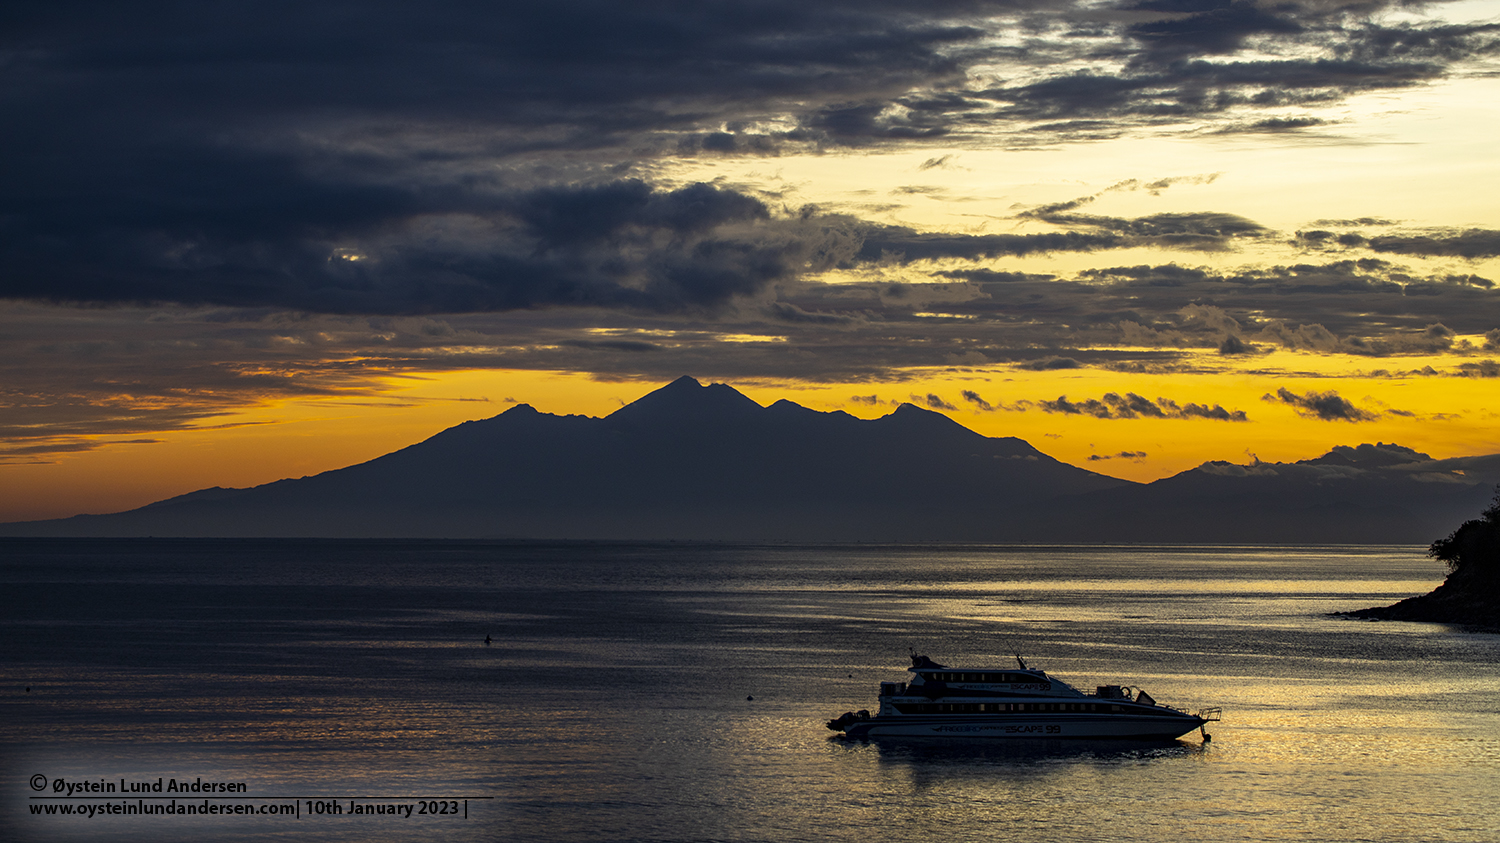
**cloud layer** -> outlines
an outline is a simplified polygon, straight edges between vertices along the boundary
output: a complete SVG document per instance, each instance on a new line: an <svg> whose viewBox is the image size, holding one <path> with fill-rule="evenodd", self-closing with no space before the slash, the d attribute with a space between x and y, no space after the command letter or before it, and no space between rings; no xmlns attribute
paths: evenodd
<svg viewBox="0 0 1500 843"><path fill-rule="evenodd" d="M1382 24L1379 13L1396 3L1128 3L1115 8L1024 0L905 2L785 2L472 4L455 0L422 6L376 0L362 3L258 4L48 4L10 13L1 43L8 73L0 184L0 296L86 302L144 301L279 307L327 313L436 313L579 305L655 310L715 305L838 260L969 258L1108 249L1145 243L1209 250L1269 232L1229 212L1163 214L1127 220L1077 214L1079 202L1032 213L1061 231L967 237L828 219L773 216L758 198L725 188L651 186L652 162L699 155L747 155L944 142L1052 142L1165 122L1234 126L1271 107L1326 104L1356 92L1424 83L1496 52L1495 25ZM1494 256L1495 231L1369 237L1360 245L1391 254Z"/></svg>
<svg viewBox="0 0 1500 843"><path fill-rule="evenodd" d="M917 179L959 167L963 149L1056 148L1155 131L1186 137L1317 136L1333 107L1368 91L1395 93L1483 69L1500 53L1498 25L1423 19L1397 0L1044 2L1035 0L600 3L345 2L189 4L49 3L5 10L0 35L6 115L0 150L0 430L16 458L83 447L101 433L140 441L151 432L199 425L248 401L360 392L381 376L486 367L587 371L602 377L792 378L857 382L898 380L913 367L998 367L1045 374L1083 368L1156 373L1252 364L1274 349L1383 359L1421 353L1453 358L1433 375L1495 378L1500 312L1482 262L1500 256L1500 230L1414 225L1377 214L1316 221L1289 233L1232 210L1212 207L1121 216L1102 210L1116 194L1159 195L1214 184L1218 173L1146 173L1059 203L1014 207L966 231L936 230L866 208L797 206L773 185L676 179L681 162L913 151ZM1246 410L1118 392L1082 399L1035 397L1030 409L1095 417L1245 421ZM1316 391L1268 397L1313 419L1359 420L1366 411ZM912 400L942 410L1022 408L920 391ZM1077 257L1069 269L1037 270L1044 258Z"/></svg>

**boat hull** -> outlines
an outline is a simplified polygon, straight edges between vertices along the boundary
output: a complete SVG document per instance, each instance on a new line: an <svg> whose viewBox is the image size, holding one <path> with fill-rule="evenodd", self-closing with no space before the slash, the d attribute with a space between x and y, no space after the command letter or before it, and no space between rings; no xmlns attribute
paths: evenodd
<svg viewBox="0 0 1500 843"><path fill-rule="evenodd" d="M848 725L843 731L850 738L908 737L942 737L1000 739L1174 739L1204 725L1206 721L1191 715L1167 717L1161 716L1065 717L1044 715L1032 717L975 714L959 716L878 716Z"/></svg>

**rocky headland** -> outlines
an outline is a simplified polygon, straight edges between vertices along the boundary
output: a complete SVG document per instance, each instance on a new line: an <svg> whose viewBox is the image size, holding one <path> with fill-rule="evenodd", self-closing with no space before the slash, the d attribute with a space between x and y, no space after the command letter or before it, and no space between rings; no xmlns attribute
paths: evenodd
<svg viewBox="0 0 1500 843"><path fill-rule="evenodd" d="M1373 620L1393 620L1458 624L1500 632L1500 487L1495 498L1479 519L1467 521L1447 537L1433 542L1427 555L1447 563L1449 574L1445 581L1430 593L1409 598L1392 605L1339 613L1345 616Z"/></svg>

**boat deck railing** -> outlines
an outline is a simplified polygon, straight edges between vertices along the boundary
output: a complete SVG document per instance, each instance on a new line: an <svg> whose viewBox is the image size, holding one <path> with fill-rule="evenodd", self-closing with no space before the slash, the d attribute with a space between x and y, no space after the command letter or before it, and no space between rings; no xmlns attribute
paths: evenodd
<svg viewBox="0 0 1500 843"><path fill-rule="evenodd" d="M1222 708L1218 707L1202 708L1196 712L1195 716L1205 721L1213 722L1222 720Z"/></svg>

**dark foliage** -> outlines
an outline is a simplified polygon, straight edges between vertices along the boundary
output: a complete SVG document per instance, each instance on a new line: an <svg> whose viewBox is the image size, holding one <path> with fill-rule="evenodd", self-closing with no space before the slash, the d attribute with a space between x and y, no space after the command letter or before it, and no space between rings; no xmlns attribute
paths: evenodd
<svg viewBox="0 0 1500 843"><path fill-rule="evenodd" d="M1489 507L1482 512L1480 518L1467 521L1446 538L1433 542L1427 555L1445 561L1451 574L1458 576L1492 578L1500 577L1500 487L1497 487L1496 495Z"/></svg>

